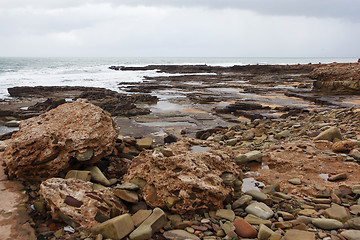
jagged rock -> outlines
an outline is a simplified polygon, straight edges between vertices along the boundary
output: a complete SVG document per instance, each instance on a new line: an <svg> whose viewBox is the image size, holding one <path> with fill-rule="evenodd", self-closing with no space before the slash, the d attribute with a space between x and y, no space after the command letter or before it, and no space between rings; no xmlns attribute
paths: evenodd
<svg viewBox="0 0 360 240"><path fill-rule="evenodd" d="M114 217L110 213L116 211L121 214L126 212L126 208L119 198L114 195L111 189L107 188L99 190L93 190L92 183L72 178L67 179L55 178L51 178L41 183L40 188L40 194L44 199L51 211L51 215L56 219L60 216L66 223L71 222L76 226L80 226L85 229L90 229L99 223L94 219L99 212L108 218Z"/></svg>
<svg viewBox="0 0 360 240"><path fill-rule="evenodd" d="M92 228L92 231L97 234L100 234L106 238L112 239L115 240L119 240L123 238L131 232L134 228L134 224L130 215L131 214L124 214L119 216L118 216L100 224Z"/></svg>
<svg viewBox="0 0 360 240"><path fill-rule="evenodd" d="M334 64L329 64L316 68L308 75L312 78L318 80L314 84L314 88L323 91L346 92L358 92L360 89L360 63L332 63Z"/></svg>
<svg viewBox="0 0 360 240"><path fill-rule="evenodd" d="M101 171L98 167L94 166L92 166L86 169L91 172L91 179L96 182L105 186L110 186L110 182L109 181Z"/></svg>
<svg viewBox="0 0 360 240"><path fill-rule="evenodd" d="M167 206L173 212L181 213L203 209L219 209L223 207L223 202L228 195L233 193L232 187L225 185L221 177L223 173L231 173L238 178L242 177L241 172L233 161L233 152L215 143L211 143L215 150L211 150L204 152L193 152L189 151L191 145L201 145L206 143L202 141L193 139L183 139L169 147L173 150L174 156L167 157L154 156L151 151L142 152L139 156L133 159L132 164L128 172L124 177L124 182L133 182L141 179L146 182L140 191L147 204L152 207L163 207ZM167 200L170 197L178 198L180 200L169 207Z"/></svg>
<svg viewBox="0 0 360 240"><path fill-rule="evenodd" d="M3 153L2 157L9 171L9 175L19 178L34 181L41 180L56 176L61 172L65 172L70 168L76 166L76 154L90 148L93 149L93 156L88 162L96 162L103 157L112 153L115 146L115 141L118 135L118 131L111 117L98 107L80 99L75 102L64 104L52 110L37 117L25 120L21 122L19 131L13 135L11 141Z"/></svg>

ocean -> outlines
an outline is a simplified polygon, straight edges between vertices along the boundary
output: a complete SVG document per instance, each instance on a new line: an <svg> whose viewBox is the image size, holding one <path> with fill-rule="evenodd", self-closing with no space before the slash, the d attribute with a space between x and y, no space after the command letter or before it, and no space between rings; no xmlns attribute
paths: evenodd
<svg viewBox="0 0 360 240"><path fill-rule="evenodd" d="M358 58L243 58L176 58L19 58L12 58L0 57L0 98L9 98L7 88L18 86L82 86L101 87L117 91L119 92L118 83L123 82L141 82L144 76L164 76L169 74L152 71L118 71L110 70L108 67L113 65L118 66L144 66L152 64L204 64L216 66L226 66L256 64L293 64L345 62L356 62Z"/></svg>

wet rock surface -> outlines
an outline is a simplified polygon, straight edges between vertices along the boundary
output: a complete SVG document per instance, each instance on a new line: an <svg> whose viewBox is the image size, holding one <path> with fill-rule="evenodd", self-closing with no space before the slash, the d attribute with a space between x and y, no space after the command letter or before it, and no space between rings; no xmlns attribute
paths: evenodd
<svg viewBox="0 0 360 240"><path fill-rule="evenodd" d="M101 109L83 100L79 100L72 103L65 104L42 115L21 122L19 131L13 135L11 140L4 152L2 154L2 158L7 167L9 176L25 179L32 181L41 180L56 176L61 172L63 172L76 165L92 162L98 162L101 158L111 154L115 148L115 143L118 133L116 126L110 117Z"/></svg>

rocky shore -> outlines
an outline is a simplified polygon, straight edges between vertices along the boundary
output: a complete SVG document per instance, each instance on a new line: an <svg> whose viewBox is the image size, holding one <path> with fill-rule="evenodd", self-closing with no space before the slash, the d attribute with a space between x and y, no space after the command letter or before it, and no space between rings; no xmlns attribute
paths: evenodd
<svg viewBox="0 0 360 240"><path fill-rule="evenodd" d="M190 75L171 76L145 80L144 84L120 85L123 89L142 94L122 94L99 88L55 87L21 88L9 89L10 95L19 97L0 110L6 123L22 118L17 132L3 135L0 142L1 160L6 176L1 174L0 186L9 203L1 202L0 229L7 228L0 235L1 239L129 239L133 240L152 239L203 239L316 240L354 240L360 237L360 106L339 101L339 95L324 94L313 89L309 74L322 81L326 66L309 64L289 66L236 66L227 68L203 66L148 66L145 70L149 69ZM182 107L182 111L159 111L151 103L157 103L162 106L166 103ZM163 96L170 89L182 92L181 96ZM139 70L135 68L112 67L116 70ZM142 128L130 121L150 124ZM155 141L159 129L166 132L157 136L162 141ZM276 97L297 94L279 101ZM357 98L352 91L347 99ZM167 126L156 126L156 122L162 122ZM50 92L55 98L46 99ZM186 104L191 106L191 111L185 109ZM178 122L193 123L183 125Z"/></svg>

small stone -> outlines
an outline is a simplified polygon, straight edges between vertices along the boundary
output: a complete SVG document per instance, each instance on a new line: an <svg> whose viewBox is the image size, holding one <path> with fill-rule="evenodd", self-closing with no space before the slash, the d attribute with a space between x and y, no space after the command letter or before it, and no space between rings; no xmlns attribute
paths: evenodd
<svg viewBox="0 0 360 240"><path fill-rule="evenodd" d="M312 216L315 212L316 214L316 210L312 209L303 209L299 211L298 214L301 215L308 216Z"/></svg>
<svg viewBox="0 0 360 240"><path fill-rule="evenodd" d="M249 205L252 199L252 196L248 195L244 195L239 198L232 204L232 208L234 209L247 206L248 205Z"/></svg>
<svg viewBox="0 0 360 240"><path fill-rule="evenodd" d="M152 144L153 140L152 138L148 137L146 138L144 138L137 140L137 145L140 147L138 148L146 149L150 148Z"/></svg>
<svg viewBox="0 0 360 240"><path fill-rule="evenodd" d="M339 141L333 144L332 146L332 150L335 152L340 152L347 153L349 152L356 147L356 142L348 140L343 140L345 141Z"/></svg>
<svg viewBox="0 0 360 240"><path fill-rule="evenodd" d="M311 200L313 201L311 202L313 202L317 204L327 204L331 203L331 199L323 198L315 198Z"/></svg>
<svg viewBox="0 0 360 240"><path fill-rule="evenodd" d="M358 183L357 185L353 185L352 190L353 193L356 194L360 194L360 186Z"/></svg>
<svg viewBox="0 0 360 240"><path fill-rule="evenodd" d="M195 231L195 229L190 227L186 227L185 230L188 232L193 234Z"/></svg>
<svg viewBox="0 0 360 240"><path fill-rule="evenodd" d="M279 216L283 217L284 220L291 220L295 219L294 215L290 213L283 211L278 211L276 212Z"/></svg>
<svg viewBox="0 0 360 240"><path fill-rule="evenodd" d="M261 202L255 202L246 207L245 210L248 213L254 214L254 215L259 217L263 219L267 219L271 218L274 214L274 212L265 204Z"/></svg>
<svg viewBox="0 0 360 240"><path fill-rule="evenodd" d="M234 221L235 217L235 212L230 209L220 209L216 211L216 217L217 217L221 219L228 219L226 220Z"/></svg>
<svg viewBox="0 0 360 240"><path fill-rule="evenodd" d="M82 206L83 202L78 200L71 196L66 196L64 202L65 204L78 208Z"/></svg>
<svg viewBox="0 0 360 240"><path fill-rule="evenodd" d="M315 240L315 233L301 230L294 229L290 229L285 233L284 240Z"/></svg>
<svg viewBox="0 0 360 240"><path fill-rule="evenodd" d="M248 214L245 218L244 220L248 222L250 224L254 225L258 225L263 224L267 226L269 226L273 223L269 220L266 220L252 214Z"/></svg>
<svg viewBox="0 0 360 240"><path fill-rule="evenodd" d="M115 195L123 200L127 202L134 203L138 202L138 197L137 193L131 191L119 189L116 189L114 192Z"/></svg>
<svg viewBox="0 0 360 240"><path fill-rule="evenodd" d="M167 239L174 240L188 239L195 240L200 240L200 238L195 235L190 233L183 230L171 230L164 232L163 236Z"/></svg>
<svg viewBox="0 0 360 240"><path fill-rule="evenodd" d="M269 237L274 233L271 229L266 226L262 224L260 224L258 234L257 236L258 240L268 240Z"/></svg>
<svg viewBox="0 0 360 240"><path fill-rule="evenodd" d="M135 226L137 227L143 222L151 215L152 211L153 210L138 210L135 214L131 216Z"/></svg>
<svg viewBox="0 0 360 240"><path fill-rule="evenodd" d="M235 232L235 226L230 222L229 221L225 222L225 223L221 225L221 228L224 230L225 234L231 237L237 237L237 234Z"/></svg>
<svg viewBox="0 0 360 240"><path fill-rule="evenodd" d="M349 219L351 218L350 214L345 207L335 204L333 204L331 208L329 208L324 211L324 215L330 218L335 219L339 221L344 222Z"/></svg>
<svg viewBox="0 0 360 240"><path fill-rule="evenodd" d="M302 184L301 179L297 178L294 178L290 179L287 181L294 185L301 185Z"/></svg>
<svg viewBox="0 0 360 240"><path fill-rule="evenodd" d="M237 217L234 222L235 230L236 233L240 236L246 238L255 238L257 235L257 230L246 221L243 218Z"/></svg>
<svg viewBox="0 0 360 240"><path fill-rule="evenodd" d="M66 174L65 179L72 178L79 179L85 181L90 181L91 177L91 173L92 172L88 171L71 170Z"/></svg>
<svg viewBox="0 0 360 240"><path fill-rule="evenodd" d="M94 152L92 148L88 148L82 151L80 151L76 153L76 159L79 161L86 161L90 160L93 156Z"/></svg>
<svg viewBox="0 0 360 240"><path fill-rule="evenodd" d="M350 206L350 213L354 215L359 215L360 211L360 205L352 205L354 206Z"/></svg>
<svg viewBox="0 0 360 240"><path fill-rule="evenodd" d="M347 174L345 173L339 173L341 174L332 175L332 176L328 178L328 181L338 181L347 179Z"/></svg>
<svg viewBox="0 0 360 240"><path fill-rule="evenodd" d="M109 181L101 171L98 167L94 166L90 167L86 169L91 172L91 178L92 180L101 184L105 186L110 186L110 182Z"/></svg>
<svg viewBox="0 0 360 240"><path fill-rule="evenodd" d="M176 203L180 201L180 199L178 197L174 196L169 196L166 201L166 205L169 209L170 208L176 204Z"/></svg>
<svg viewBox="0 0 360 240"><path fill-rule="evenodd" d="M338 139L342 140L342 136L340 130L336 127L330 127L330 128L322 132L316 137L314 138L315 142L317 140L324 140L333 141L334 139Z"/></svg>
<svg viewBox="0 0 360 240"><path fill-rule="evenodd" d="M174 226L182 222L183 221L181 216L177 214L172 214L174 215L168 215L168 218L173 226Z"/></svg>
<svg viewBox="0 0 360 240"><path fill-rule="evenodd" d="M268 240L281 240L282 236L280 233L274 232L270 237Z"/></svg>
<svg viewBox="0 0 360 240"><path fill-rule="evenodd" d="M342 228L343 228L343 224L339 221L334 219L327 219L316 218L312 219L312 224L322 229L329 230L337 229Z"/></svg>
<svg viewBox="0 0 360 240"><path fill-rule="evenodd" d="M342 236L349 240L360 240L360 230L346 230L342 232L341 231L341 236Z"/></svg>
<svg viewBox="0 0 360 240"><path fill-rule="evenodd" d="M150 216L137 228L129 235L130 239L135 240L144 240L150 238L155 232L159 231L162 227L166 225L167 221L167 219L165 214L163 210L159 208L155 208Z"/></svg>
<svg viewBox="0 0 360 240"><path fill-rule="evenodd" d="M114 240L119 240L123 238L129 234L134 228L134 224L130 215L131 214L125 214L111 219L96 226L92 228L92 231L97 234L100 234L106 238L110 238Z"/></svg>
<svg viewBox="0 0 360 240"><path fill-rule="evenodd" d="M356 217L354 218L353 218L347 221L346 224L350 226L350 228L358 230L360 230L360 217Z"/></svg>
<svg viewBox="0 0 360 240"><path fill-rule="evenodd" d="M252 196L252 198L258 201L263 201L269 197L265 194L259 191L255 190L248 190L250 191L246 191L245 194L248 195Z"/></svg>
<svg viewBox="0 0 360 240"><path fill-rule="evenodd" d="M261 162L262 160L263 155L262 154L260 151L252 151L245 154L240 154L236 156L235 157L235 162L240 165L241 164L242 164L253 161Z"/></svg>

